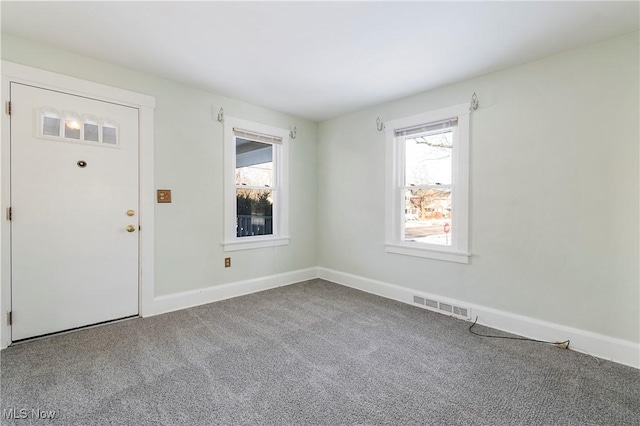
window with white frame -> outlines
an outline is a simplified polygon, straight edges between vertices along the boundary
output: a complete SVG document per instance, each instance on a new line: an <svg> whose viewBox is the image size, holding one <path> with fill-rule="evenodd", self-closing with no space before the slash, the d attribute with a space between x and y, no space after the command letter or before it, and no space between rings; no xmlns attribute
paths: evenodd
<svg viewBox="0 0 640 426"><path fill-rule="evenodd" d="M386 252L464 263L468 263L469 147L469 104L461 104L384 123L387 130L387 177Z"/></svg>
<svg viewBox="0 0 640 426"><path fill-rule="evenodd" d="M226 116L225 125L225 213L224 250L229 251L266 247L288 244L288 150L289 134L288 130Z"/></svg>

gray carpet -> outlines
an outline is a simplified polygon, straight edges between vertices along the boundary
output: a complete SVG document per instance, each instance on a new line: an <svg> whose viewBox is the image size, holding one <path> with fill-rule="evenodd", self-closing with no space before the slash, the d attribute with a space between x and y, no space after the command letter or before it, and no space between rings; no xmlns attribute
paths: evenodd
<svg viewBox="0 0 640 426"><path fill-rule="evenodd" d="M3 420L3 424L116 425L209 425L213 424L288 425L388 424L393 425L640 425L640 371L578 353L536 343L482 338L467 333L469 323L323 281L316 280L150 318L131 320L12 346L1 352L1 409L26 414L27 419ZM56 411L53 421L34 419L32 409ZM497 332L480 326L477 331Z"/></svg>

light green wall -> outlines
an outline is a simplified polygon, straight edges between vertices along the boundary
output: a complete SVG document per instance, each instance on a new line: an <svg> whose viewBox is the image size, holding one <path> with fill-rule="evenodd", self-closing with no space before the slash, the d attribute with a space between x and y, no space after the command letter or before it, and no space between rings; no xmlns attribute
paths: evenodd
<svg viewBox="0 0 640 426"><path fill-rule="evenodd" d="M164 295L316 266L316 149L317 125L313 122L182 85L177 83L15 37L2 35L2 59L142 93L156 97L155 124L155 187L172 189L173 204L155 204L155 295ZM222 125L216 121L217 110L223 106L227 115L285 128L297 126L297 137L290 145L290 227L291 241L288 246L229 253L225 254L222 249L223 216L222 199L223 190ZM225 269L223 263L224 256L232 256L232 268Z"/></svg>
<svg viewBox="0 0 640 426"><path fill-rule="evenodd" d="M638 37L636 33L323 122L315 123L18 38L2 36L3 59L152 95L157 99L155 134L155 187L173 189L174 204L156 206L156 296L320 265L328 268L631 341L639 341L639 289L639 72ZM376 117L389 120L467 101L475 91L482 106L472 116L470 249L473 255L469 266L384 253L384 135L375 130ZM290 246L231 253L233 268L222 268L222 131L214 116L222 105L228 115L287 128L296 124L299 136L291 145L291 242Z"/></svg>
<svg viewBox="0 0 640 426"><path fill-rule="evenodd" d="M319 265L352 274L631 341L639 340L639 72L638 37L636 33L344 116L319 124L318 170L318 193ZM385 208L384 201L385 166L384 133L376 131L376 118L390 120L468 101L474 91L479 97L480 109L472 114L470 156L470 240L471 262L466 265L384 253Z"/></svg>

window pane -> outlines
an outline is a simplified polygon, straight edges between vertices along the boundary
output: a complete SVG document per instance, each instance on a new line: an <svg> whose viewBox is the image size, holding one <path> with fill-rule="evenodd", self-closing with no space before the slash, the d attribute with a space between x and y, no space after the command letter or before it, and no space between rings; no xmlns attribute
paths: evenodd
<svg viewBox="0 0 640 426"><path fill-rule="evenodd" d="M259 190L237 189L236 192L237 211L236 231L237 237L253 236L258 235L273 235L273 190Z"/></svg>
<svg viewBox="0 0 640 426"><path fill-rule="evenodd" d="M80 139L80 122L76 120L65 120L65 137L68 138L76 139Z"/></svg>
<svg viewBox="0 0 640 426"><path fill-rule="evenodd" d="M272 187L274 182L273 163L273 145L240 138L236 138L236 185L259 186Z"/></svg>
<svg viewBox="0 0 640 426"><path fill-rule="evenodd" d="M432 244L447 245L451 245L451 192L450 188L445 188L441 189L405 189L405 240L422 242Z"/></svg>
<svg viewBox="0 0 640 426"><path fill-rule="evenodd" d="M98 142L99 140L98 129L98 125L96 124L88 123L84 123L84 139L87 141L91 141Z"/></svg>
<svg viewBox="0 0 640 426"><path fill-rule="evenodd" d="M104 143L109 144L113 144L113 145L117 144L117 129L114 127L103 126L102 130L103 142Z"/></svg>
<svg viewBox="0 0 640 426"><path fill-rule="evenodd" d="M453 131L450 129L442 133L413 136L405 140L406 151L405 180L407 186L416 185L439 185L437 184L450 185L452 182L452 151Z"/></svg>
<svg viewBox="0 0 640 426"><path fill-rule="evenodd" d="M43 135L59 137L60 135L60 119L52 117L43 117Z"/></svg>

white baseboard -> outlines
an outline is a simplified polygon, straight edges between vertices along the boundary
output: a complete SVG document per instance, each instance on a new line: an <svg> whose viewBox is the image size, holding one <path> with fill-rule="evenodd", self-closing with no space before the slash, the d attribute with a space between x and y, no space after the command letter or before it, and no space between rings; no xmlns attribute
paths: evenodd
<svg viewBox="0 0 640 426"><path fill-rule="evenodd" d="M555 341L571 340L570 349L615 362L640 369L640 344L629 341L544 321L533 318L481 306L466 302L414 290L404 287L324 268L318 267L318 277L342 285L419 307L413 300L414 295L470 308L472 318L478 317L478 324L484 325L503 331L538 340Z"/></svg>
<svg viewBox="0 0 640 426"><path fill-rule="evenodd" d="M342 285L419 307L413 300L414 295L469 308L472 318L478 317L478 324L484 325L507 332L539 340L556 341L571 340L570 349L640 369L640 344L587 331L548 322L428 293L413 290L408 288L321 267L316 267L269 276L156 297L146 316L151 316L236 297L313 279L320 278Z"/></svg>
<svg viewBox="0 0 640 426"><path fill-rule="evenodd" d="M262 291L312 279L317 278L317 267L307 269L288 272L280 274L257 278L249 280L230 283L156 297L153 300L152 305L149 310L144 316L151 316L205 304Z"/></svg>

